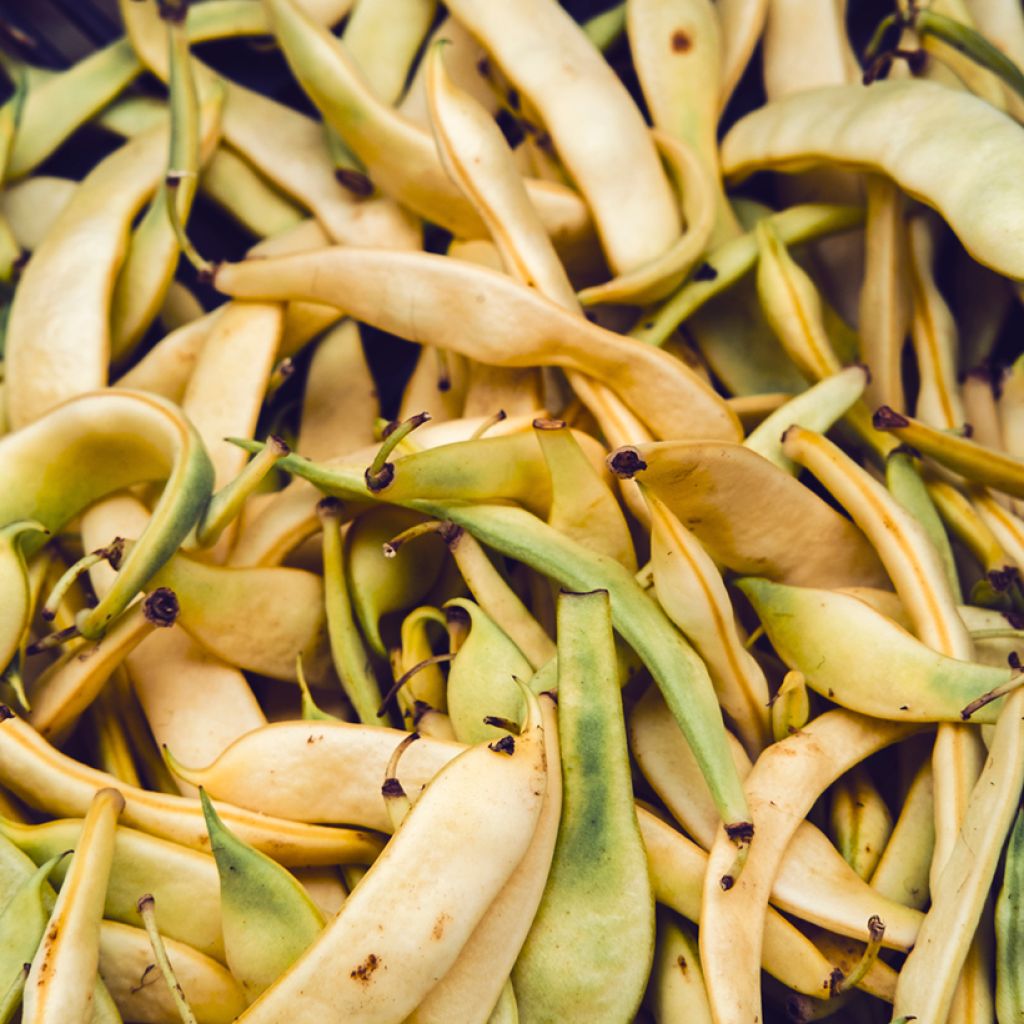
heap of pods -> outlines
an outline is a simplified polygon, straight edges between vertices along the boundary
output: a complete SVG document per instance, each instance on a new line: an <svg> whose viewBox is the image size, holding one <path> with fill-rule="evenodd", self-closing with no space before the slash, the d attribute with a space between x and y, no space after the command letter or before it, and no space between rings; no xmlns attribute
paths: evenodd
<svg viewBox="0 0 1024 1024"><path fill-rule="evenodd" d="M1024 13L1018 0L903 0L859 53L849 41L843 0L630 0L581 25L545 0L121 0L124 37L60 73L2 57L14 91L0 110L0 277L5 283L0 485L0 1024L342 1024L751 1024L802 1021L1022 1024L1024 1011L1024 358L1018 349L1024 297ZM251 91L203 62L201 43L252 37L254 61L277 49L318 118ZM107 132L106 154L78 181L38 173L48 157L87 124ZM214 203L252 244L230 262L208 263L198 221ZM767 101L721 128L722 114L757 48ZM373 356L384 331L419 347L413 371Z"/></svg>

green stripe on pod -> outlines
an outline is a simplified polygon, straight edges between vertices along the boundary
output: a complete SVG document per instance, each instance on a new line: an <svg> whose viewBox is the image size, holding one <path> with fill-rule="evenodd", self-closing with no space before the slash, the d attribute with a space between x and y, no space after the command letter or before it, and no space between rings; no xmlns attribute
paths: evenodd
<svg viewBox="0 0 1024 1024"><path fill-rule="evenodd" d="M77 627L88 639L96 639L144 586L151 575L176 551L209 500L213 482L212 468L201 440L176 406L152 395L128 391L88 393L67 402L25 428L0 439L0 523L32 518L55 533L98 498L141 482L165 482L150 523L122 563L115 583L98 605L80 614ZM41 547L41 536L24 544L26 556Z"/></svg>
<svg viewBox="0 0 1024 1024"><path fill-rule="evenodd" d="M1002 886L997 898L995 910L996 944L996 989L995 993L997 1020L1002 1024L1014 1024L1024 1019L1024 809L1017 814L1006 851Z"/></svg>
<svg viewBox="0 0 1024 1024"><path fill-rule="evenodd" d="M205 791L199 790L214 855L220 875L224 941L228 965L250 1002L281 976L306 950L324 927L324 918L296 879L283 867L237 838L223 825Z"/></svg>
<svg viewBox="0 0 1024 1024"><path fill-rule="evenodd" d="M653 957L655 932L654 905L646 859L634 808L628 752L616 666L609 594L604 590L583 594L561 593L558 604L559 692L559 735L562 757L563 811L550 873L536 918L512 974L521 1016L532 1021L597 1020L611 1022L632 1020L643 997Z"/></svg>
<svg viewBox="0 0 1024 1024"><path fill-rule="evenodd" d="M842 706L866 715L898 721L936 721L961 722L967 705L1007 682L1010 671L956 659L939 654L858 598L838 592L783 585L753 576L738 581L738 586L750 600L776 652L789 667L803 673L810 688ZM989 702L969 716L972 722L994 723L1004 701Z"/></svg>

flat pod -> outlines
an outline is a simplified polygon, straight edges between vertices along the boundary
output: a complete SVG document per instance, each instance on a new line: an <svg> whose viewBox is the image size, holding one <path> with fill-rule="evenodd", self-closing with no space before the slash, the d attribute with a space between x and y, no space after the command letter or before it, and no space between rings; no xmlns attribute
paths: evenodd
<svg viewBox="0 0 1024 1024"><path fill-rule="evenodd" d="M831 587L852 585L887 586L887 578L873 549L858 529L808 489L765 458L739 444L710 441L675 441L633 446L613 452L609 462L618 473L634 477L660 499L698 539L714 560L737 572L768 577L796 585Z"/></svg>
<svg viewBox="0 0 1024 1024"><path fill-rule="evenodd" d="M555 365L585 373L612 388L657 436L739 439L740 425L726 405L692 370L665 353L594 325L495 271L430 254L383 252L335 247L317 253L222 265L215 277L216 288L240 298L293 299L334 304L355 318L413 341L436 345L493 365L512 366Z"/></svg>
<svg viewBox="0 0 1024 1024"><path fill-rule="evenodd" d="M728 134L722 144L723 171L734 178L762 169L798 171L817 163L838 163L886 174L908 193L939 211L973 257L1008 277L1024 279L1024 190L1017 170L1024 161L1024 134L1013 120L971 94L917 79L879 82L869 86L835 86L792 95L745 116Z"/></svg>
<svg viewBox="0 0 1024 1024"><path fill-rule="evenodd" d="M777 653L789 667L803 672L809 686L840 705L863 714L899 721L962 721L961 711L971 702L1005 683L1010 676L1009 670L959 660L938 653L856 597L818 589L786 586L762 579L748 578L738 583L752 603ZM1004 702L993 701L971 715L971 722L994 723Z"/></svg>

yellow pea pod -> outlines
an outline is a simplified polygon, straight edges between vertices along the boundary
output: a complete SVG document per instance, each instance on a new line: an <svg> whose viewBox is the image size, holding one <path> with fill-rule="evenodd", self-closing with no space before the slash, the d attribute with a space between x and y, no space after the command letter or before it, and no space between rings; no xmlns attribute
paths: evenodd
<svg viewBox="0 0 1024 1024"><path fill-rule="evenodd" d="M400 1021L410 1014L451 964L525 853L537 823L546 784L546 764L539 708L531 695L528 715L519 736L468 749L441 771L413 807L401 828L307 952L240 1017L247 1024L270 1024L286 1017L298 1024L316 1024L326 1015L359 1015L367 1022ZM478 841L466 844L465 828L472 827Z"/></svg>
<svg viewBox="0 0 1024 1024"><path fill-rule="evenodd" d="M743 445L716 442L674 441L621 448L609 457L613 471L632 476L660 499L699 540L713 559L734 571L763 574L794 584L815 584L828 587L861 583L884 586L886 578L874 551L856 528L788 474ZM757 495L756 515L750 505L752 495Z"/></svg>
<svg viewBox="0 0 1024 1024"><path fill-rule="evenodd" d="M101 789L92 799L65 879L26 980L23 1001L23 1019L34 1024L63 1023L88 1019L93 993L93 984L99 964L100 924L108 878L111 870L117 817L126 804L123 796L116 789Z"/></svg>
<svg viewBox="0 0 1024 1024"><path fill-rule="evenodd" d="M879 791L864 768L859 766L834 785L830 813L831 831L837 847L847 861L862 878L869 878L875 869L893 830L892 817Z"/></svg>
<svg viewBox="0 0 1024 1024"><path fill-rule="evenodd" d="M739 438L739 424L722 399L712 392L691 369L672 357L581 319L532 291L491 270L429 254L383 253L336 247L321 253L221 265L215 276L216 288L237 297L324 302L337 305L355 318L414 341L436 345L497 366L555 365L587 374L612 389L657 436ZM495 324L507 324L508 330L495 330Z"/></svg>
<svg viewBox="0 0 1024 1024"><path fill-rule="evenodd" d="M727 176L738 177L759 169L799 170L814 163L837 163L878 171L891 177L904 191L937 209L976 260L1011 278L1024 278L1024 250L1017 241L1021 233L1011 225L1024 218L1024 204L1019 199L1021 185L1014 169L1024 157L1024 141L1015 122L976 97L922 80L875 82L871 87L837 86L793 95L763 107L739 121L722 142L722 164ZM956 188L951 188L948 167L957 166Z"/></svg>
<svg viewBox="0 0 1024 1024"><path fill-rule="evenodd" d="M964 721L963 712L972 702L1006 683L1012 673L1007 669L968 662L939 653L855 596L820 589L792 587L749 576L738 584L753 605L777 653L789 667L803 673L811 689L853 711L895 721ZM1005 700L985 705L969 716L971 721L995 723Z"/></svg>
<svg viewBox="0 0 1024 1024"><path fill-rule="evenodd" d="M149 981L147 971L151 972L154 958L149 938L141 928L113 921L103 921L100 928L100 973L125 1020L150 1022L154 1024L179 1024L181 1018L167 985ZM169 960L187 1001L202 1024L231 1024L245 1008L245 999L239 984L222 964L185 944L167 937L164 943ZM147 984L139 984L145 976Z"/></svg>
<svg viewBox="0 0 1024 1024"><path fill-rule="evenodd" d="M4 614L0 636L0 664L7 665L19 650L31 618L33 601L24 554L19 539L22 534L35 532L48 536L49 530L40 523L30 520L18 520L0 529L0 589Z"/></svg>
<svg viewBox="0 0 1024 1024"><path fill-rule="evenodd" d="M771 721L773 740L777 742L798 731L806 724L810 717L810 704L807 693L806 680L802 673L794 670L787 672L771 704Z"/></svg>
<svg viewBox="0 0 1024 1024"><path fill-rule="evenodd" d="M762 1014L758 970L761 959L764 911L768 903L770 888L794 831L825 787L845 771L873 753L911 734L914 727L864 718L842 709L819 716L800 732L768 748L748 775L744 787L754 813L754 833L746 866L738 881L728 876L735 854L719 836L710 852L703 897L700 947L711 1008L720 1024L745 1024Z"/></svg>
<svg viewBox="0 0 1024 1024"><path fill-rule="evenodd" d="M200 767L171 762L175 774L204 789L214 798L254 811L296 821L358 824L384 832L391 829L379 791L391 753L407 734L388 728L342 722L290 722L277 722L252 731L237 739L211 764ZM415 798L438 771L464 749L460 744L423 737L404 754L401 762L403 785ZM287 791L275 786L272 780L285 774L291 781ZM338 780L337 784L326 788L321 781L329 776Z"/></svg>
<svg viewBox="0 0 1024 1024"><path fill-rule="evenodd" d="M30 805L55 814L72 816L84 813L94 794L118 781L63 754L44 741L31 727L8 711L0 714L0 782ZM288 865L310 865L370 862L382 848L378 837L356 830L329 828L296 823L232 807L222 809L222 817L239 836ZM199 851L210 848L198 800L141 790L119 784L127 803L121 819L128 825Z"/></svg>
<svg viewBox="0 0 1024 1024"><path fill-rule="evenodd" d="M660 1024L688 1021L694 1024L713 1024L703 981L696 936L680 925L666 912L658 908L658 936L648 998L655 1020Z"/></svg>
<svg viewBox="0 0 1024 1024"><path fill-rule="evenodd" d="M1024 772L1024 690L1011 694L997 723L990 753L969 801L959 835L932 889L932 904L921 929L917 944L900 972L892 1014L912 1014L923 1020L941 1020L948 1012L960 974L991 887L1002 846L1017 813Z"/></svg>
<svg viewBox="0 0 1024 1024"><path fill-rule="evenodd" d="M124 826L118 826L115 833L111 875L105 898L104 917L128 924L138 924L136 905L140 893L151 892L156 898L156 914L161 932L170 938L188 944L208 956L223 961L224 955L216 866L210 856ZM63 819L32 825L0 819L0 834L39 864L77 846L83 827L83 819ZM64 861L56 865L50 876L59 888L67 875L69 864Z"/></svg>
<svg viewBox="0 0 1024 1024"><path fill-rule="evenodd" d="M229 969L240 983L248 1001L252 1001L290 967L314 940L323 928L324 919L295 877L267 856L238 839L221 821L205 792L200 789L200 797L220 880L220 897L225 952Z"/></svg>
<svg viewBox="0 0 1024 1024"><path fill-rule="evenodd" d="M0 522L34 517L55 532L100 497L140 482L167 481L150 522L122 564L115 583L98 605L79 615L78 627L84 636L96 639L152 576L153 571L175 551L208 502L213 483L209 459L193 429L177 409L161 399L143 393L110 391L80 396L27 427L0 440L0 490L6 496L0 504Z"/></svg>

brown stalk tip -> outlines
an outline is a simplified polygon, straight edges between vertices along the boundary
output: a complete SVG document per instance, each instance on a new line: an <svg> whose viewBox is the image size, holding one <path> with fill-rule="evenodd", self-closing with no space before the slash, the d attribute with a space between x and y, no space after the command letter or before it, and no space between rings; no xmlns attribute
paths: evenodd
<svg viewBox="0 0 1024 1024"><path fill-rule="evenodd" d="M873 378L870 367L867 363L858 361L850 365L859 367L865 374L867 384L871 383Z"/></svg>
<svg viewBox="0 0 1024 1024"><path fill-rule="evenodd" d="M405 796L405 791L398 778L390 777L384 780L381 789L382 796L386 798L399 798Z"/></svg>
<svg viewBox="0 0 1024 1024"><path fill-rule="evenodd" d="M874 413L872 417L872 424L875 429L881 430L898 429L908 427L910 424L907 418L890 407L886 405L881 405Z"/></svg>
<svg viewBox="0 0 1024 1024"><path fill-rule="evenodd" d="M444 609L447 624L458 624L468 626L471 620L469 614L464 608L457 606L454 606Z"/></svg>
<svg viewBox="0 0 1024 1024"><path fill-rule="evenodd" d="M364 473L365 482L368 489L373 493L377 493L385 489L393 482L395 474L395 468L393 463L389 462L385 462L379 472L373 473L368 469Z"/></svg>
<svg viewBox="0 0 1024 1024"><path fill-rule="evenodd" d="M178 600L173 590L166 587L159 587L146 598L143 607L144 615L149 622L158 627L165 628L174 624L180 609Z"/></svg>
<svg viewBox="0 0 1024 1024"><path fill-rule="evenodd" d="M278 435L272 434L268 436L267 447L273 448L277 454L283 457L287 456L291 453L291 449L287 442Z"/></svg>
<svg viewBox="0 0 1024 1024"><path fill-rule="evenodd" d="M363 198L371 196L374 191L374 185L368 176L364 173L351 168L335 168L335 179L345 188L356 196Z"/></svg>
<svg viewBox="0 0 1024 1024"><path fill-rule="evenodd" d="M512 736L505 736L494 742L488 744L489 749L496 752L511 755L515 753L515 742Z"/></svg>
<svg viewBox="0 0 1024 1024"><path fill-rule="evenodd" d="M559 419L549 418L538 418L533 420L532 425L535 429L542 430L557 430L564 429L567 425L565 421Z"/></svg>
<svg viewBox="0 0 1024 1024"><path fill-rule="evenodd" d="M868 921L868 928L870 936L874 941L879 942L882 940L885 930L885 925L881 918L877 915L872 915Z"/></svg>
<svg viewBox="0 0 1024 1024"><path fill-rule="evenodd" d="M321 499L317 504L316 509L318 517L322 519L329 518L337 518L341 516L343 507L342 503L338 498L329 496Z"/></svg>
<svg viewBox="0 0 1024 1024"><path fill-rule="evenodd" d="M16 717L15 713L5 704L0 704L0 722L10 719L12 719Z"/></svg>
<svg viewBox="0 0 1024 1024"><path fill-rule="evenodd" d="M638 472L647 469L647 465L636 448L627 446L617 450L609 456L608 464L613 473L622 478L630 479Z"/></svg>
<svg viewBox="0 0 1024 1024"><path fill-rule="evenodd" d="M732 875L727 874L720 877L719 885L723 891L729 891L735 883L735 881Z"/></svg>
<svg viewBox="0 0 1024 1024"><path fill-rule="evenodd" d="M455 548L465 532L464 528L452 522L445 521L441 526L438 532L445 544L451 549Z"/></svg>
<svg viewBox="0 0 1024 1024"><path fill-rule="evenodd" d="M418 726L423 717L427 714L437 710L431 705L425 701L418 699L413 703L412 725Z"/></svg>
<svg viewBox="0 0 1024 1024"><path fill-rule="evenodd" d="M749 843L752 839L754 835L754 826L752 822L746 821L742 821L737 823L725 824L725 830L730 840L735 843Z"/></svg>

